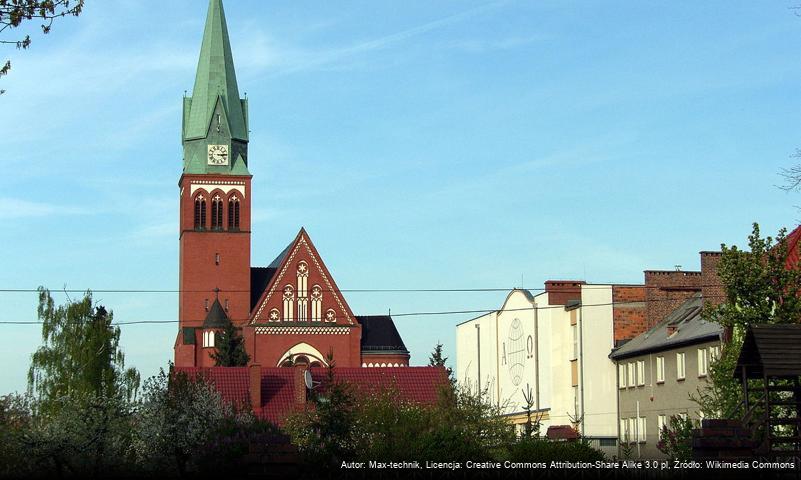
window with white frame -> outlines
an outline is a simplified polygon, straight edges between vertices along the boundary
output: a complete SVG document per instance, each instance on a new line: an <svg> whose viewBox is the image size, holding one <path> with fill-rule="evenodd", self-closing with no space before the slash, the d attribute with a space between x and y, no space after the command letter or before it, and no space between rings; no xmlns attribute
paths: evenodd
<svg viewBox="0 0 801 480"><path fill-rule="evenodd" d="M665 379L665 360L663 356L657 356L656 359L656 379L657 383L664 383Z"/></svg>
<svg viewBox="0 0 801 480"><path fill-rule="evenodd" d="M657 423L659 435L660 439L661 439L662 434L663 430L667 427L667 422L666 415L662 414L657 416Z"/></svg>
<svg viewBox="0 0 801 480"><path fill-rule="evenodd" d="M709 360L711 364L720 358L720 346L715 346L709 347Z"/></svg>
<svg viewBox="0 0 801 480"><path fill-rule="evenodd" d="M635 371L635 365L632 361L627 364L628 374L628 378L627 385L630 387L634 387L636 386Z"/></svg>
<svg viewBox="0 0 801 480"><path fill-rule="evenodd" d="M294 288L290 285L285 285L283 292L283 321L293 321L294 297Z"/></svg>
<svg viewBox="0 0 801 480"><path fill-rule="evenodd" d="M297 321L302 322L308 321L308 266L306 262L302 261L298 263L297 270L297 308L298 312L297 317Z"/></svg>
<svg viewBox="0 0 801 480"><path fill-rule="evenodd" d="M627 384L626 365L624 364L618 364L619 384L619 388L623 389L626 388Z"/></svg>
<svg viewBox="0 0 801 480"><path fill-rule="evenodd" d="M637 439L637 417L632 417L628 419L629 426L628 424L628 443L635 443Z"/></svg>
<svg viewBox="0 0 801 480"><path fill-rule="evenodd" d="M638 417L637 420L637 441L640 443L645 443L646 439L646 417Z"/></svg>
<svg viewBox="0 0 801 480"><path fill-rule="evenodd" d="M620 419L620 440L619 438L620 443L628 443L629 437L628 427L628 423L627 419Z"/></svg>
<svg viewBox="0 0 801 480"><path fill-rule="evenodd" d="M214 331L204 331L203 334L203 347L206 348L214 347L215 346L214 342L215 338Z"/></svg>
<svg viewBox="0 0 801 480"><path fill-rule="evenodd" d="M639 360L641 361L637 361L636 370L637 368L637 385L642 387L645 383L645 361L643 360Z"/></svg>
<svg viewBox="0 0 801 480"><path fill-rule="evenodd" d="M685 360L685 353L676 353L677 378L679 380L684 380L686 375Z"/></svg>
<svg viewBox="0 0 801 480"><path fill-rule="evenodd" d="M698 376L701 377L706 376L708 371L708 367L707 348L701 348L697 350L698 368Z"/></svg>

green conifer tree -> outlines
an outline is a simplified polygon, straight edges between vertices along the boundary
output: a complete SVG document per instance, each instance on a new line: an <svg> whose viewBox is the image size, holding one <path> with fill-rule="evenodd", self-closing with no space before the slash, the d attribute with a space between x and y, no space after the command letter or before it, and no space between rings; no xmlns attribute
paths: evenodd
<svg viewBox="0 0 801 480"><path fill-rule="evenodd" d="M222 331L218 332L215 343L215 352L211 354L216 366L231 367L246 366L250 358L245 349L244 341L243 337L239 334L238 329L229 323Z"/></svg>

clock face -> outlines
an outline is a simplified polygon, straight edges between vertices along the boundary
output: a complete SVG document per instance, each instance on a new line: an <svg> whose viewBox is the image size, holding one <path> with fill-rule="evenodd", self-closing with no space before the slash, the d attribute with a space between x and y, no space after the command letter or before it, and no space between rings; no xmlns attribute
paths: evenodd
<svg viewBox="0 0 801 480"><path fill-rule="evenodd" d="M228 145L208 145L208 165L229 165L228 156Z"/></svg>

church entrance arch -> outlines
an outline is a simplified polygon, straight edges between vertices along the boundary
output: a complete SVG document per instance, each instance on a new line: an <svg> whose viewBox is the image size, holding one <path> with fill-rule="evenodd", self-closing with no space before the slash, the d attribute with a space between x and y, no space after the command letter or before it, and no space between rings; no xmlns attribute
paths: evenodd
<svg viewBox="0 0 801 480"><path fill-rule="evenodd" d="M299 365L303 365L311 367L323 367L327 365L322 354L314 347L304 342L300 342L289 349L281 356L277 366L282 367L289 367Z"/></svg>

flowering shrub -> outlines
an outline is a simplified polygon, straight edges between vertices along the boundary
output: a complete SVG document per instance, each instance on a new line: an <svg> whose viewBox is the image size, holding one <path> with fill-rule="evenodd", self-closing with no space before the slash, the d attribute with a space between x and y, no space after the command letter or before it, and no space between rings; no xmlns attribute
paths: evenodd
<svg viewBox="0 0 801 480"><path fill-rule="evenodd" d="M671 460L689 460L692 456L692 431L695 426L693 422L688 417L676 416L671 416L668 423L660 432L660 439L657 444L657 448L668 456Z"/></svg>

